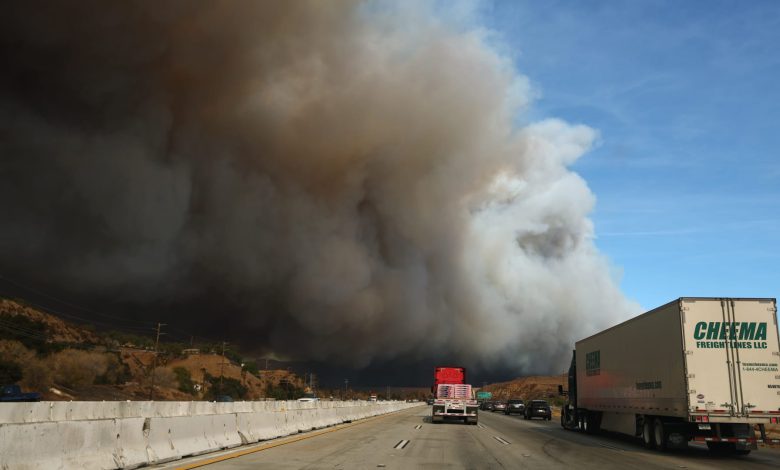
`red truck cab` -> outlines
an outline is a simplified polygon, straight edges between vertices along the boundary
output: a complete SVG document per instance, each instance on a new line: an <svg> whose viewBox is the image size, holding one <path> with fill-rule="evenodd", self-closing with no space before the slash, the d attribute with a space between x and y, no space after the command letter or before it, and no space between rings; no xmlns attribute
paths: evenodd
<svg viewBox="0 0 780 470"><path fill-rule="evenodd" d="M436 367L434 371L434 382L431 391L435 395L439 384L466 384L466 369L463 367Z"/></svg>

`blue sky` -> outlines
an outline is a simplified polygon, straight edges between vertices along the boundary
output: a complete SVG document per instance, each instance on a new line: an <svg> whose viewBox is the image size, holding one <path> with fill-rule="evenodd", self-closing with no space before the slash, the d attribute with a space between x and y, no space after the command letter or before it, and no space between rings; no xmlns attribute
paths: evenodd
<svg viewBox="0 0 780 470"><path fill-rule="evenodd" d="M780 292L780 78L780 1L487 1L478 8L480 22L496 33L498 47L513 58L517 70L528 77L539 94L528 119L553 117L588 125L600 131L599 145L572 168L587 180L598 200L594 216L598 246L615 265L625 294L649 309L680 296L712 296L777 297Z"/></svg>

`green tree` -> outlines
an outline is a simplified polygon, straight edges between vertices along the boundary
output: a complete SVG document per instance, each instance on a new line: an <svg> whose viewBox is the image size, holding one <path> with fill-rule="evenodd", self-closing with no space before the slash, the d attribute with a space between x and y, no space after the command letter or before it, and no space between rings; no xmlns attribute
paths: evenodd
<svg viewBox="0 0 780 470"><path fill-rule="evenodd" d="M206 379L210 386L205 395L206 399L214 400L222 396L229 396L235 400L247 398L248 389L238 380L233 378L223 377L221 381L219 377L215 377L208 375Z"/></svg>
<svg viewBox="0 0 780 470"><path fill-rule="evenodd" d="M259 377L259 369L257 363L254 361L249 361L244 364L244 370L253 375L256 377Z"/></svg>
<svg viewBox="0 0 780 470"><path fill-rule="evenodd" d="M191 374L189 370L183 367L175 367L173 371L179 384L178 389L183 392L193 394L195 393L194 383L192 380Z"/></svg>
<svg viewBox="0 0 780 470"><path fill-rule="evenodd" d="M266 398L273 398L279 400L292 400L300 398L304 396L304 389L297 387L291 383L283 380L280 384L276 385L269 384L266 388Z"/></svg>

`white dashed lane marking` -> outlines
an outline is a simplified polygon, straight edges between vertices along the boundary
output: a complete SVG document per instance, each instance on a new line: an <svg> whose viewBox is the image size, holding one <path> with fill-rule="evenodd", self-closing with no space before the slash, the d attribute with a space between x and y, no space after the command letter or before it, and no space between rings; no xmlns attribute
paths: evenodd
<svg viewBox="0 0 780 470"><path fill-rule="evenodd" d="M410 441L408 440L400 440L394 447L394 449L403 449L408 445Z"/></svg>

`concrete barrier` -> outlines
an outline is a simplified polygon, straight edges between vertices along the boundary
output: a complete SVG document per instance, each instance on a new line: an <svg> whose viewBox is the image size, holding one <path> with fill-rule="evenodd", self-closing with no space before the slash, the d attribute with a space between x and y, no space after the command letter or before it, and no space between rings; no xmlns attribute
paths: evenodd
<svg viewBox="0 0 780 470"><path fill-rule="evenodd" d="M335 402L260 401L224 403L204 402L49 402L0 404L0 470L18 469L83 468L116 469L134 468L307 431L405 409L421 403L385 402Z"/></svg>

